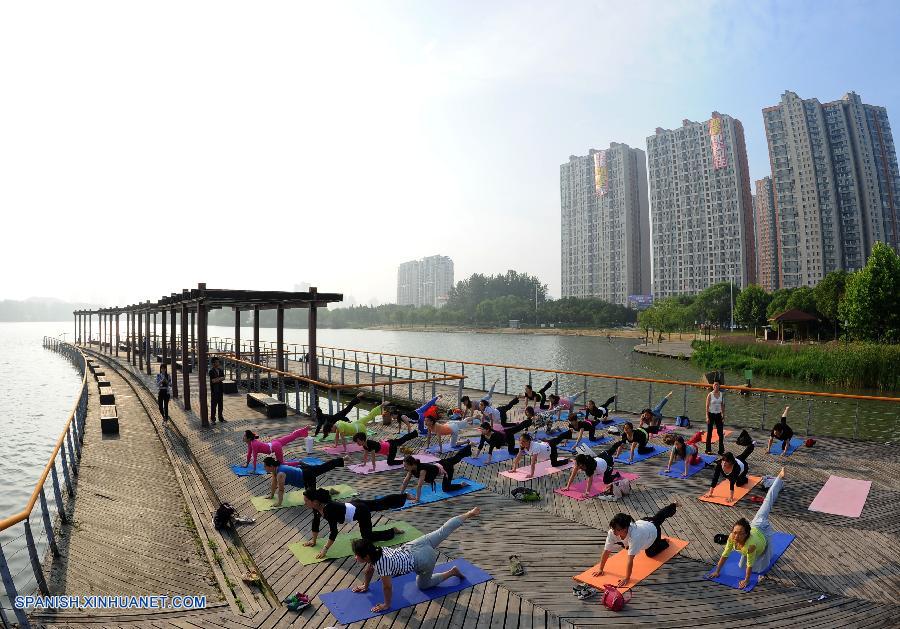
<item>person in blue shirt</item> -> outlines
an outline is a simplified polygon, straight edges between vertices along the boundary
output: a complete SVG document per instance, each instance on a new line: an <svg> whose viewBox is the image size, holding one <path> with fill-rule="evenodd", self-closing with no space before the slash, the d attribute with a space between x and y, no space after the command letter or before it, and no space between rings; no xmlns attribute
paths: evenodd
<svg viewBox="0 0 900 629"><path fill-rule="evenodd" d="M282 504L286 485L311 490L316 489L316 482L318 477L334 469L344 466L345 462L343 458L337 457L318 465L308 465L301 462L294 466L281 464L273 457L266 457L263 462L266 473L272 476L270 492L266 499L273 499L277 492L278 496L276 506L280 507Z"/></svg>

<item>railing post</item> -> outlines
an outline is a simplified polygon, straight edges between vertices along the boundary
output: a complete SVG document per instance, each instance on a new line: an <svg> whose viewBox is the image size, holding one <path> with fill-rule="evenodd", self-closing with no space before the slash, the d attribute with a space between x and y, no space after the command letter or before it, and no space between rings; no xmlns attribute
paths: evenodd
<svg viewBox="0 0 900 629"><path fill-rule="evenodd" d="M653 384L652 382L649 383L648 392L648 402L647 407L649 408L653 408L652 398Z"/></svg>
<svg viewBox="0 0 900 629"><path fill-rule="evenodd" d="M14 602L17 595L17 591L7 562L1 544L0 546L0 577L2 579L6 593L10 603ZM27 629L30 627L29 621L24 609L13 606L13 610L20 627ZM7 620L1 606L0 608L0 614L2 614L2 619L5 626L12 626Z"/></svg>
<svg viewBox="0 0 900 629"><path fill-rule="evenodd" d="M688 415L687 411L688 403L688 389L687 385L683 385L683 417Z"/></svg>
<svg viewBox="0 0 900 629"><path fill-rule="evenodd" d="M341 385L345 385L345 361L342 360L341 371Z"/></svg>
<svg viewBox="0 0 900 629"><path fill-rule="evenodd" d="M614 403L614 411L618 412L619 392L619 380L614 378L614 396L615 394Z"/></svg>
<svg viewBox="0 0 900 629"><path fill-rule="evenodd" d="M298 413L301 412L300 399L300 383L299 379L294 379L295 387L295 398L296 410Z"/></svg>
<svg viewBox="0 0 900 629"><path fill-rule="evenodd" d="M555 383L554 391L555 395L559 396L559 376L560 375L556 374L554 379Z"/></svg>
<svg viewBox="0 0 900 629"><path fill-rule="evenodd" d="M808 403L808 408L806 426L806 436L809 437L812 411L812 401L811 399L807 401Z"/></svg>
<svg viewBox="0 0 900 629"><path fill-rule="evenodd" d="M59 557L60 555L56 542L49 513L48 505L45 494L44 488L42 485L40 493L40 500L42 512L42 518L51 552L54 557Z"/></svg>
<svg viewBox="0 0 900 629"><path fill-rule="evenodd" d="M508 368L504 366L504 394L508 396Z"/></svg>
<svg viewBox="0 0 900 629"><path fill-rule="evenodd" d="M328 388L328 411L329 415L334 413L333 406L333 390L330 388Z"/></svg>
<svg viewBox="0 0 900 629"><path fill-rule="evenodd" d="M456 406L459 407L461 403L461 399L463 396L464 382L464 378L460 378L458 388L457 402Z"/></svg>
<svg viewBox="0 0 900 629"><path fill-rule="evenodd" d="M486 382L486 371L484 366L482 366L482 390L486 392L487 391Z"/></svg>
<svg viewBox="0 0 900 629"><path fill-rule="evenodd" d="M55 459L51 468L51 474L54 492L55 502L56 500L58 514L61 522L64 524L68 523L68 518L65 511L56 468L56 462Z"/></svg>
<svg viewBox="0 0 900 629"><path fill-rule="evenodd" d="M40 560L38 556L33 534L31 528L30 521L27 517L24 521L25 535L30 559L40 593L44 596L49 596L49 591L42 569Z"/></svg>
<svg viewBox="0 0 900 629"><path fill-rule="evenodd" d="M359 385L360 379L359 368L359 364L355 357L354 356L355 372L355 384Z"/></svg>
<svg viewBox="0 0 900 629"><path fill-rule="evenodd" d="M859 435L859 402L857 399L856 404L854 422L854 439L858 439Z"/></svg>
<svg viewBox="0 0 900 629"><path fill-rule="evenodd" d="M388 397L393 397L393 391L392 393L393 385L393 375L391 371L392 370L389 370L388 375Z"/></svg>
<svg viewBox="0 0 900 629"><path fill-rule="evenodd" d="M761 421L760 430L765 430L767 411L767 406L768 394L762 394L763 400L763 409Z"/></svg>
<svg viewBox="0 0 900 629"><path fill-rule="evenodd" d="M528 385L533 388L532 374L531 370L529 370L528 373Z"/></svg>
<svg viewBox="0 0 900 629"><path fill-rule="evenodd" d="M584 376L583 381L583 402L585 406L587 405L588 397L588 381L587 376ZM573 408L573 412L574 414L574 410Z"/></svg>

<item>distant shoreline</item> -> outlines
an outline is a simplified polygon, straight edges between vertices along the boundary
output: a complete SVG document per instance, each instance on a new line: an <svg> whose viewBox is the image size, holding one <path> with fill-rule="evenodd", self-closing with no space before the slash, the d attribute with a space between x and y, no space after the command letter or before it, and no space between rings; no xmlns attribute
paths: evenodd
<svg viewBox="0 0 900 629"><path fill-rule="evenodd" d="M390 331L431 332L454 333L503 334L513 334L559 336L581 336L602 337L609 336L615 338L621 338L644 339L642 330L626 328L507 328L483 328L464 326L419 325L410 326L388 325L372 326L354 329Z"/></svg>

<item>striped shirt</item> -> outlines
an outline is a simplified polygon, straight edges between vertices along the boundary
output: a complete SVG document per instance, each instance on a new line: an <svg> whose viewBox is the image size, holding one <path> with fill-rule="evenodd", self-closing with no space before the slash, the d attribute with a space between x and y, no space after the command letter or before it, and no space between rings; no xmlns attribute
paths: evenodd
<svg viewBox="0 0 900 629"><path fill-rule="evenodd" d="M374 565L375 571L374 576L377 578L387 576L398 576L415 571L415 564L412 554L407 550L402 547L398 549L384 547L382 550L382 556Z"/></svg>

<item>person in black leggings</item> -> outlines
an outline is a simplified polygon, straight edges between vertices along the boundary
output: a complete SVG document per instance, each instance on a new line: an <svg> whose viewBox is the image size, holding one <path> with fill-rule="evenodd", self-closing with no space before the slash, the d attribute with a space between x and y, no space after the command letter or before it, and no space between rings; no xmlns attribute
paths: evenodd
<svg viewBox="0 0 900 629"><path fill-rule="evenodd" d="M614 461L615 451L618 447L620 443L615 443L610 448L603 452L598 456L592 456L585 453L580 453L575 456L575 465L564 488L565 490L569 490L578 472L580 471L584 472L588 480L585 492L585 496L589 495L591 490L595 474L599 471L602 475L602 481L604 485L609 485L615 479L620 477L620 473L614 470Z"/></svg>
<svg viewBox="0 0 900 629"><path fill-rule="evenodd" d="M537 406L542 409L550 408L546 401L546 392L549 390L553 383L552 381L548 381L538 392L534 391L531 385L526 385L525 392L523 396L527 404L533 406L535 402L537 402Z"/></svg>
<svg viewBox="0 0 900 629"><path fill-rule="evenodd" d="M621 453L630 443L630 455L629 462L633 462L635 451L639 454L648 454L654 452L654 447L648 444L649 438L647 431L641 428L634 428L632 422L626 422L623 426L623 434L622 439L618 444L618 453Z"/></svg>
<svg viewBox="0 0 900 629"><path fill-rule="evenodd" d="M616 399L616 394L605 401L599 408L593 400L589 400L586 407L583 409L586 415L602 422L603 423L608 423L612 421L609 417L609 409Z"/></svg>
<svg viewBox="0 0 900 629"><path fill-rule="evenodd" d="M319 407L313 408L313 415L317 423L314 435L318 436L321 430L326 429L324 434L328 435L332 431L334 424L338 421L346 419L349 413L364 397L364 393L359 393L341 410L333 415L324 413Z"/></svg>
<svg viewBox="0 0 900 629"><path fill-rule="evenodd" d="M531 425L532 420L525 420L525 421L506 427L501 431L495 431L491 423L485 422L481 424L481 437L477 447L479 457L486 443L488 446L488 454L487 463L491 462L494 449L499 448L506 447L510 455L517 455L518 449L515 445L515 434Z"/></svg>
<svg viewBox="0 0 900 629"><path fill-rule="evenodd" d="M514 426L518 424L508 421L508 412L519 403L519 398L515 396L508 404L496 407L496 410L499 412L500 424L504 427Z"/></svg>
<svg viewBox="0 0 900 629"><path fill-rule="evenodd" d="M668 540L662 539L661 526L665 520L675 515L679 503L675 502L668 505L659 511L653 516L636 520L628 514L618 513L612 519L598 570L593 572L593 576L603 576L605 565L609 557L621 548L627 549L627 565L624 578L617 583L617 587L625 587L631 578L634 557L642 550L651 558L657 556L669 546Z"/></svg>
<svg viewBox="0 0 900 629"><path fill-rule="evenodd" d="M791 440L794 436L794 431L787 423L787 415L790 407L786 406L783 412L779 423L774 426L771 431L767 447L767 453L771 448L774 441L782 441L782 457L786 454L790 444Z"/></svg>
<svg viewBox="0 0 900 629"><path fill-rule="evenodd" d="M447 493L460 490L467 486L463 483L453 484L454 467L465 457L471 456L472 452L471 443L466 446L451 456L445 458L433 463L423 463L412 456L405 457L403 464L407 473L401 486L401 492L405 492L408 485L413 477L417 477L416 496L408 498L412 502L418 502L421 498L422 487L427 483L431 485L433 493L435 489L435 481L438 476L443 476L442 485L442 491Z"/></svg>
<svg viewBox="0 0 900 629"><path fill-rule="evenodd" d="M573 414L569 416L568 422L570 432L578 431L578 435L575 441L580 442L586 430L588 433L588 437L590 441L596 441L597 438L595 433L600 421L595 419L578 417L580 416Z"/></svg>
<svg viewBox="0 0 900 629"><path fill-rule="evenodd" d="M402 437L378 441L368 439L366 433L362 432L356 433L353 438L354 443L363 448L363 459L362 464L365 464L370 456L372 461L372 470L375 470L377 454L381 454L387 457L386 465L393 466L397 466L402 465L402 461L396 461L396 455L399 447L406 442L418 437L418 431L413 429Z"/></svg>
<svg viewBox="0 0 900 629"><path fill-rule="evenodd" d="M747 459L753 451L755 446L752 442L743 452L736 457L730 452L725 453L717 462L710 488L706 495L711 496L719 481L720 475L722 475L729 481L730 491L729 502L734 502L734 491L735 485L742 486L748 482L749 464L748 466Z"/></svg>
<svg viewBox="0 0 900 629"><path fill-rule="evenodd" d="M530 456L531 460L530 473L525 476L528 478L532 477L539 458L548 457L552 467L559 467L567 465L570 462L568 458L560 460L558 457L558 445L564 440L572 438L572 430L564 432L556 437L544 441L536 440L528 433L523 433L519 439L519 450L512 464L512 469L517 471L519 462L525 456Z"/></svg>
<svg viewBox="0 0 900 629"><path fill-rule="evenodd" d="M405 505L409 495L403 493L391 494L372 500L352 500L346 503L332 500L330 493L326 489L304 490L304 505L314 512L312 524L312 540L303 543L304 547L315 547L318 537L321 519L325 519L329 526L329 538L324 547L317 555L317 559L323 559L338 536L338 525L354 521L358 522L361 538L372 542L387 541L404 532L396 527L374 532L372 522L372 513L401 507Z"/></svg>
<svg viewBox="0 0 900 629"><path fill-rule="evenodd" d="M292 465L279 464L276 458L270 456L265 458L263 462L266 473L272 475L269 499L273 499L277 492L278 498L276 506L282 505L286 485L303 488L307 490L315 490L318 477L338 467L344 467L344 459L340 457L334 458L317 465L308 465L302 462Z"/></svg>

